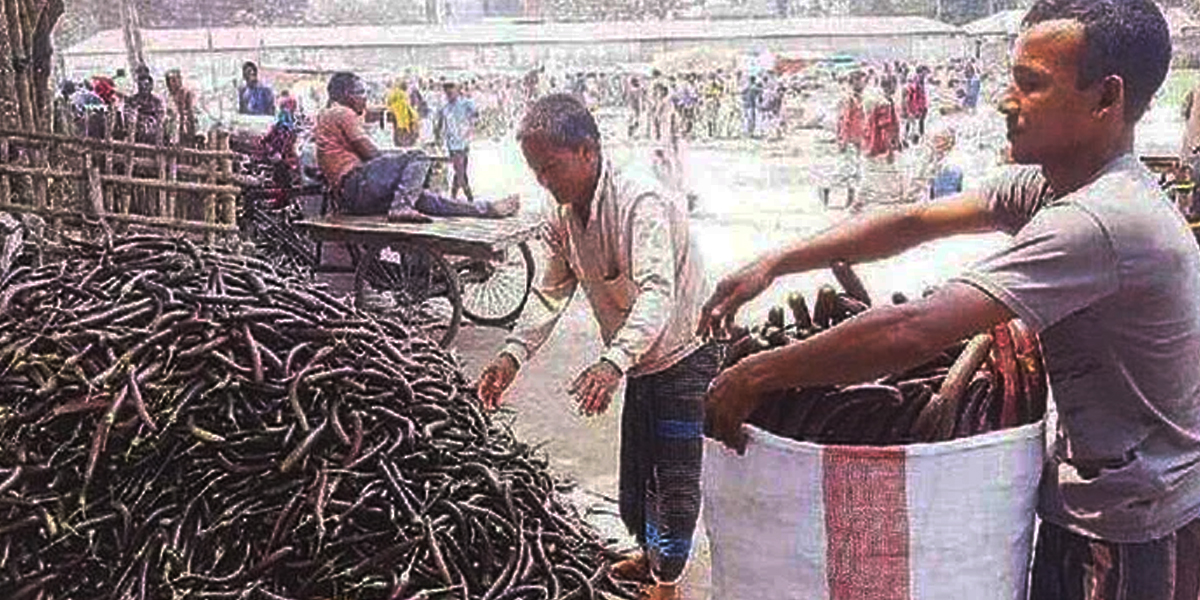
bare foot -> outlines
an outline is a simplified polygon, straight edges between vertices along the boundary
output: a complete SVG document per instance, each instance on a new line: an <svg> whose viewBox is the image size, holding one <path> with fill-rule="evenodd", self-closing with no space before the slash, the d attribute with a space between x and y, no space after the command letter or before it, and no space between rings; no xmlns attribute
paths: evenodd
<svg viewBox="0 0 1200 600"><path fill-rule="evenodd" d="M420 224L427 223L432 223L433 219L411 208L405 207L392 209L388 212L387 219L389 222L400 223L416 223Z"/></svg>
<svg viewBox="0 0 1200 600"><path fill-rule="evenodd" d="M501 218L508 217L516 214L520 208L520 196L517 194L513 194L493 202L489 208L488 212L489 216Z"/></svg>
<svg viewBox="0 0 1200 600"><path fill-rule="evenodd" d="M678 587L676 584L660 584L650 586L643 590L639 597L645 600L679 600L682 596Z"/></svg>
<svg viewBox="0 0 1200 600"><path fill-rule="evenodd" d="M615 578L628 581L651 581L649 560L647 556L644 552L640 550L630 554L623 560L613 565L610 570L611 573Z"/></svg>

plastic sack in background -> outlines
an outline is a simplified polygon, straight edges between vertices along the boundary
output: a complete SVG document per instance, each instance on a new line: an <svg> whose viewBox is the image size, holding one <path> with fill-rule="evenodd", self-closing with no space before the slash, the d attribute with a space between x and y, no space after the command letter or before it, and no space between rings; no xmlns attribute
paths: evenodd
<svg viewBox="0 0 1200 600"><path fill-rule="evenodd" d="M752 427L745 455L739 456L714 440L706 440L703 482L705 524L712 549L713 600L1024 600L1033 545L1037 491L1044 455L1044 421L1035 424L941 443L886 447L824 446L782 438Z"/></svg>

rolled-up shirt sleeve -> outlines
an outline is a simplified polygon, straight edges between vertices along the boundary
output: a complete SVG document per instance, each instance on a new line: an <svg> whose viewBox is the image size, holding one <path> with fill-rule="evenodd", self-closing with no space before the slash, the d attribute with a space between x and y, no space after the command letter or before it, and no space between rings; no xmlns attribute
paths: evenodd
<svg viewBox="0 0 1200 600"><path fill-rule="evenodd" d="M532 291L532 296L511 334L506 338L503 352L513 357L519 365L524 364L543 345L558 322L578 287L578 279L568 264L566 243L564 236L556 234L551 225L547 224L542 227L541 238L548 253L540 282Z"/></svg>
<svg viewBox="0 0 1200 600"><path fill-rule="evenodd" d="M663 199L653 194L649 194L639 200L631 219L631 277L637 289L636 299L624 324L615 334L611 343L602 357L615 365L624 373L646 353L660 336L672 316L676 300L676 255L668 209Z"/></svg>

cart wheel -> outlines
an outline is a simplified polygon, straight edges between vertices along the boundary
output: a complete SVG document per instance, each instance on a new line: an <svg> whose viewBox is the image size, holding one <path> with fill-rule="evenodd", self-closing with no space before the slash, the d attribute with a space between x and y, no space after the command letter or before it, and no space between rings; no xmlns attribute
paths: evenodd
<svg viewBox="0 0 1200 600"><path fill-rule="evenodd" d="M418 329L429 339L436 340L443 348L448 347L458 332L462 316L461 292L458 277L444 257L420 245L408 244L395 244L379 249L370 249L356 261L354 288L356 306L361 309L396 315L403 321Z"/></svg>
<svg viewBox="0 0 1200 600"><path fill-rule="evenodd" d="M470 259L457 264L456 269L462 288L463 314L477 324L489 326L508 326L521 314L528 299L534 274L534 263L532 253L527 243L523 242L514 249L507 249L502 260L493 262Z"/></svg>

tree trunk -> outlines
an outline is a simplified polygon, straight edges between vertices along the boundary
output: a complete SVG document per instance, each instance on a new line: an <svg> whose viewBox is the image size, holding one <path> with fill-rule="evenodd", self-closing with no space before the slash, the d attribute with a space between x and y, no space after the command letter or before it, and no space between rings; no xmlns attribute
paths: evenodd
<svg viewBox="0 0 1200 600"><path fill-rule="evenodd" d="M120 16L127 54L127 59L129 66L129 76L134 77L138 67L145 64L137 9L134 5L132 0L120 0Z"/></svg>
<svg viewBox="0 0 1200 600"><path fill-rule="evenodd" d="M31 82L34 87L35 115L36 124L39 130L49 132L51 124L50 116L53 109L55 93L51 83L51 75L53 71L53 53L52 34L55 25L65 11L64 0L43 0L41 9L34 20L31 51L32 57L32 71Z"/></svg>
<svg viewBox="0 0 1200 600"><path fill-rule="evenodd" d="M0 126L29 130L48 130L54 95L50 88L53 59L51 36L55 25L64 12L64 0L0 0Z"/></svg>
<svg viewBox="0 0 1200 600"><path fill-rule="evenodd" d="M24 0L5 0L5 17L8 23L8 29L11 48L11 61L14 67L15 83L15 94L19 127L26 130L33 130L33 101L30 93L29 72L29 55L27 42L29 34L23 14Z"/></svg>
<svg viewBox="0 0 1200 600"><path fill-rule="evenodd" d="M0 124L6 128L19 128L19 109L16 90L16 76L14 71L12 58L14 54L9 31L7 15L7 3L15 0L0 0Z"/></svg>

